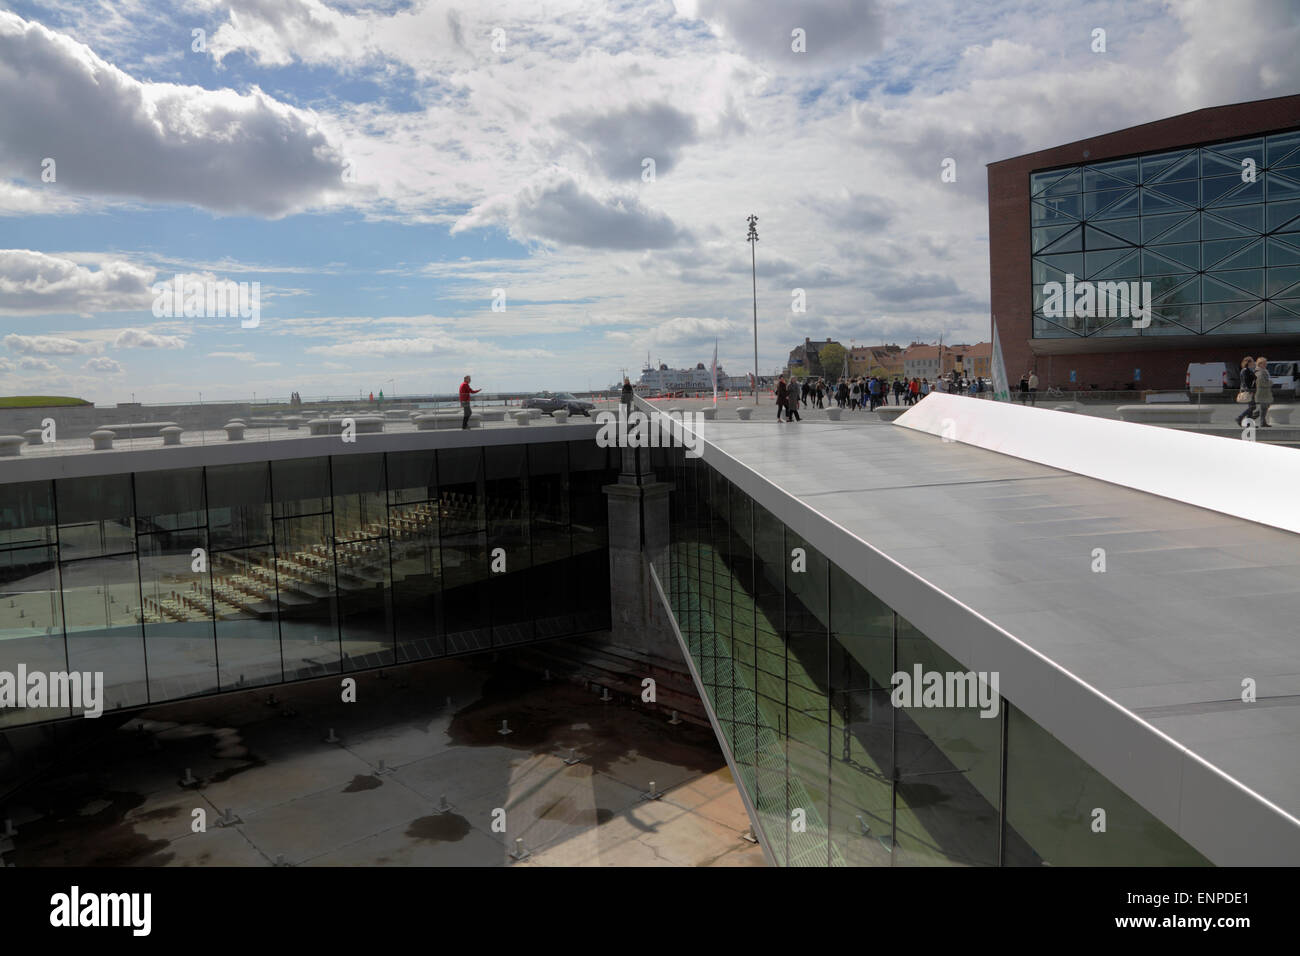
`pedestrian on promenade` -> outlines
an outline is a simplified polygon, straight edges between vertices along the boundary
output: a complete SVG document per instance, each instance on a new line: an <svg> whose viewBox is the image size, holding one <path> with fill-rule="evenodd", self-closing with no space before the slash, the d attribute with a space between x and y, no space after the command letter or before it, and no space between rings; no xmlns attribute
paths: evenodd
<svg viewBox="0 0 1300 956"><path fill-rule="evenodd" d="M789 391L784 376L780 376L775 389L775 400L777 408L776 418L779 423L783 421L782 414L788 400Z"/></svg>
<svg viewBox="0 0 1300 956"><path fill-rule="evenodd" d="M1239 395L1246 395L1247 406L1236 418L1236 422L1239 427L1243 426L1245 417L1255 418L1257 413L1255 398L1256 375L1254 369L1254 358L1247 356L1241 361L1239 383Z"/></svg>
<svg viewBox="0 0 1300 956"><path fill-rule="evenodd" d="M471 396L481 391L481 389L474 389L470 387L471 375L465 375L459 390L459 399L462 406L463 413L462 430L468 429L468 424L471 413Z"/></svg>
<svg viewBox="0 0 1300 956"><path fill-rule="evenodd" d="M922 378L919 389L919 398L925 398L930 392L930 385L927 378Z"/></svg>
<svg viewBox="0 0 1300 956"><path fill-rule="evenodd" d="M621 402L626 408L629 414L633 403L633 388L628 377L625 375L621 393Z"/></svg>
<svg viewBox="0 0 1300 956"><path fill-rule="evenodd" d="M1036 407L1036 395L1039 384L1039 380L1036 371L1031 370L1028 381L1028 390L1031 401L1031 405Z"/></svg>
<svg viewBox="0 0 1300 956"><path fill-rule="evenodd" d="M1259 427L1271 427L1267 420L1268 410L1273 401L1271 376L1268 370L1266 357L1261 356L1255 362L1255 379L1254 402L1258 407L1258 415Z"/></svg>
<svg viewBox="0 0 1300 956"><path fill-rule="evenodd" d="M1029 387L1029 373L1025 372L1019 382L1019 395L1022 406L1026 403L1028 397Z"/></svg>

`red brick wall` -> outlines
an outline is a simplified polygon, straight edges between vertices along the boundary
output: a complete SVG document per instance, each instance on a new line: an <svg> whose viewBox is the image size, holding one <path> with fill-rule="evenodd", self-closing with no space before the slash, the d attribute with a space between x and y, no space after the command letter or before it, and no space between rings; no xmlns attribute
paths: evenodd
<svg viewBox="0 0 1300 956"><path fill-rule="evenodd" d="M1300 127L1300 94L1201 110L995 163L988 166L989 236L992 317L996 319L1008 376L1014 385L1025 368L1036 367L1043 385L1068 383L1069 369L1076 369L1079 383L1120 389L1133 380L1133 369L1141 368L1141 388L1181 388L1185 384L1186 366L1192 362L1227 361L1235 368L1243 355L1266 351L1270 358L1300 358L1300 334L1240 336L1204 339L1204 345L1166 345L1149 338L1144 341L1089 339L1087 352L1048 355L1045 350L1062 347L1059 340L1032 340L1032 303L1029 174L1034 171L1246 137Z"/></svg>

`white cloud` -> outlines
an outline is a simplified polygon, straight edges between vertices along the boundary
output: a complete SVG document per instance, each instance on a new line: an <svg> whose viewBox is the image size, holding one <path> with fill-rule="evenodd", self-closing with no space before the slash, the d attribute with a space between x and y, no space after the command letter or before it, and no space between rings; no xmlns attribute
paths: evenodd
<svg viewBox="0 0 1300 956"><path fill-rule="evenodd" d="M135 197L156 202L185 202L228 213L245 213L275 217L318 204L341 186L342 157L311 112L283 104L254 86L248 93L136 80L70 37L0 10L0 130L0 173L39 182L44 157L54 158L58 189L80 194Z"/></svg>
<svg viewBox="0 0 1300 956"><path fill-rule="evenodd" d="M116 361L110 358L101 356L96 358L91 359L82 366L83 370L95 373L104 374L119 374L124 372L124 368Z"/></svg>
<svg viewBox="0 0 1300 956"><path fill-rule="evenodd" d="M215 351L206 353L206 358L217 359L227 359L248 362L253 361L256 357L254 353L250 352Z"/></svg>
<svg viewBox="0 0 1300 956"><path fill-rule="evenodd" d="M148 308L154 300L149 288L153 273L125 260L105 259L95 271L66 257L22 249L0 250L0 314L27 315L69 312L87 314L96 312Z"/></svg>
<svg viewBox="0 0 1300 956"><path fill-rule="evenodd" d="M185 349L185 339L177 336L159 335L147 330L129 328L121 331L114 340L113 347L118 349L135 348Z"/></svg>
<svg viewBox="0 0 1300 956"><path fill-rule="evenodd" d="M81 341L59 336L45 335L26 336L18 334L7 334L3 340L3 344L9 351L23 355L65 355L90 354L99 351L99 345L93 342Z"/></svg>
<svg viewBox="0 0 1300 956"><path fill-rule="evenodd" d="M462 339L449 335L439 335L409 338L371 339L360 339L323 346L308 347L305 351L310 354L333 356L393 357L400 356L433 356L443 354L502 357L522 359L552 358L554 353L541 349L505 349L484 341L472 339Z"/></svg>
<svg viewBox="0 0 1300 956"><path fill-rule="evenodd" d="M37 371L49 373L56 373L60 371L58 367L47 360L30 356L24 356L19 362L19 369L26 371Z"/></svg>

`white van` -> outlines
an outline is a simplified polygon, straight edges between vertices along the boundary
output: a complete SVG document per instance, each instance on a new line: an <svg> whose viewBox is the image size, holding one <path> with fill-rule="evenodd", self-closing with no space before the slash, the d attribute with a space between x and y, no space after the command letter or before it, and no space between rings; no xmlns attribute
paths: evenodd
<svg viewBox="0 0 1300 956"><path fill-rule="evenodd" d="M1222 389L1235 389L1238 383L1237 372L1222 361L1212 363L1192 363L1188 365L1186 387L1190 390L1199 390L1212 391Z"/></svg>
<svg viewBox="0 0 1300 956"><path fill-rule="evenodd" d="M1283 360L1285 361L1269 361L1267 365L1274 393L1287 392L1294 397L1300 376L1300 361Z"/></svg>

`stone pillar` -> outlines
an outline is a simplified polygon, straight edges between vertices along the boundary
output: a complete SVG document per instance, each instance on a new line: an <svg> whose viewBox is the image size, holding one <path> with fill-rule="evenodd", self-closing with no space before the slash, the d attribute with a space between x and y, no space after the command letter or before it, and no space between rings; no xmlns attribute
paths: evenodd
<svg viewBox="0 0 1300 956"><path fill-rule="evenodd" d="M604 487L608 507L612 635L615 643L642 651L651 657L680 660L680 651L650 577L649 562L653 561L665 589L669 578L669 496L673 483L658 481L649 464L649 448L622 448L622 467L618 482Z"/></svg>

